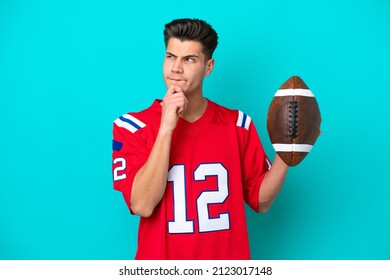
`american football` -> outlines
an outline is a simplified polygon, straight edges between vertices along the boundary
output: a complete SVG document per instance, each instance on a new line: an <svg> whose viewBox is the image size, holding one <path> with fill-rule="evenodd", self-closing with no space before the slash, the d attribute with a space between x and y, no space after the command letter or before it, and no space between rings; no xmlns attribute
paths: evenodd
<svg viewBox="0 0 390 280"><path fill-rule="evenodd" d="M268 111L267 118L267 128L270 140L276 152L285 163L290 166L296 166L303 160L310 151L320 134L320 129L321 119L319 107L315 97L308 87L299 76L291 76L277 91L273 98Z"/></svg>

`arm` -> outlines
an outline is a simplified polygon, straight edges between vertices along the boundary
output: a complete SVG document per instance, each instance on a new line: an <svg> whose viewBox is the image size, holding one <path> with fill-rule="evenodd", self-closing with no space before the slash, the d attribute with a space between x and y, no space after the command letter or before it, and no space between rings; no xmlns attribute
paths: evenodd
<svg viewBox="0 0 390 280"><path fill-rule="evenodd" d="M268 211L276 197L280 191L284 182L287 173L288 167L278 155L275 156L274 162L270 170L266 174L261 184L259 195L259 211L264 213Z"/></svg>
<svg viewBox="0 0 390 280"><path fill-rule="evenodd" d="M161 124L154 144L150 154L146 162L137 173L133 181L130 204L132 212L143 217L148 217L152 214L155 207L161 200L165 192L167 181L172 134L180 115L185 111L187 104L187 100L182 91L179 87L170 86L161 104L162 108Z"/></svg>

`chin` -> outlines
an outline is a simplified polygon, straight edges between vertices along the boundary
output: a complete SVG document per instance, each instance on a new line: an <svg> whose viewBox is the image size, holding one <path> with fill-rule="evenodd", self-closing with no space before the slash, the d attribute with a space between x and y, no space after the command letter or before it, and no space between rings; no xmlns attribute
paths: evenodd
<svg viewBox="0 0 390 280"><path fill-rule="evenodd" d="M185 83L182 82L168 81L166 84L168 88L171 86L175 86L180 87L185 93Z"/></svg>

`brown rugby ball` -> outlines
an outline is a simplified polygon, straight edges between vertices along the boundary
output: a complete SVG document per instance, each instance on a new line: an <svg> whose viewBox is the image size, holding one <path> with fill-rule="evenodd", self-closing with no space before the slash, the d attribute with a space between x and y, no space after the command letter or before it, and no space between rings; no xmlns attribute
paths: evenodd
<svg viewBox="0 0 390 280"><path fill-rule="evenodd" d="M267 128L270 140L276 152L285 163L290 166L295 166L301 162L310 151L320 134L320 129L321 119L319 107L315 97L308 87L299 76L293 76L286 81L279 89L274 96L269 108L267 118Z"/></svg>

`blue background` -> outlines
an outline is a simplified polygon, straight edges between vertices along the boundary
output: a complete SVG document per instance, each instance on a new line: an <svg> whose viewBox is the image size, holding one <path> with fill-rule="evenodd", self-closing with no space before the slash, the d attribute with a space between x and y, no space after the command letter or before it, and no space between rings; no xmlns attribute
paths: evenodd
<svg viewBox="0 0 390 280"><path fill-rule="evenodd" d="M209 1L98 1L0 0L0 259L133 259L136 248L138 218L130 215L120 193L112 189L111 161L112 121L127 111L138 111L150 105L153 99L164 95L165 87L162 78L162 61L165 50L162 35L163 25L177 17L197 17L209 21L220 35L220 43L215 53L216 64L213 74L206 79L204 91L207 97L228 107L240 109L252 117L268 154L272 159L275 155L266 131L266 114L273 95L283 82L293 75L300 75L316 96L322 112L322 135L307 158L297 167L291 168L282 191L268 214L256 214L247 209L253 259L390 259L390 223L389 144L390 6L386 0L342 1Z"/></svg>

